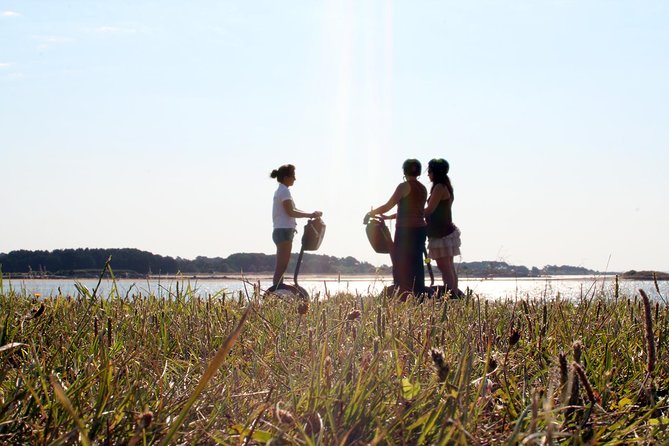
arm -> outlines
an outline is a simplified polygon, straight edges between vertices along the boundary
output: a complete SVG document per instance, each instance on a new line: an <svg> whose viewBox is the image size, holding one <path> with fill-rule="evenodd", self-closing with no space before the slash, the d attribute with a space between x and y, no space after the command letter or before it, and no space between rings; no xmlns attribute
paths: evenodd
<svg viewBox="0 0 669 446"><path fill-rule="evenodd" d="M290 200L284 200L282 203L284 209L289 216L295 218L317 218L323 215L321 211L317 211L310 213L295 208L293 201L289 199Z"/></svg>
<svg viewBox="0 0 669 446"><path fill-rule="evenodd" d="M387 212L395 206L397 205L401 198L408 194L410 190L410 185L403 183L398 185L392 196L390 198L386 203L372 210L367 214L371 216Z"/></svg>
<svg viewBox="0 0 669 446"><path fill-rule="evenodd" d="M450 198L450 194L445 186L441 184L437 184L430 195L429 200L425 209L425 215L426 217L432 214L441 200Z"/></svg>

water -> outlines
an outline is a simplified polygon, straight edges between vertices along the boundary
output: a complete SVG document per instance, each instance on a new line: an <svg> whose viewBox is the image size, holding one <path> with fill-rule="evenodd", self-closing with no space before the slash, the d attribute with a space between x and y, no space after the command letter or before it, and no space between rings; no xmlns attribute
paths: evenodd
<svg viewBox="0 0 669 446"><path fill-rule="evenodd" d="M484 299L525 298L555 298L558 293L565 299L576 299L602 294L609 297L614 297L615 276L553 276L540 278L503 278L471 279L461 278L459 283L462 290L470 289L474 293ZM263 290L271 286L271 279L267 277L244 279L240 278L187 278L117 279L115 283L119 295L123 297L139 294L146 295L153 294L166 297L176 294L177 288L181 292L190 288L193 294L202 296L240 293L252 295L255 286L259 286ZM312 296L322 297L339 292L346 292L363 296L379 292L392 282L391 277L348 276L343 278L306 276L298 281ZM75 296L79 294L77 284L86 288L92 292L98 284L98 279L4 279L3 286L5 292L12 289L45 297L61 294ZM660 293L658 294L653 281L619 280L620 295L632 297L641 287L651 299L669 302L669 282L664 281L659 282ZM114 285L113 281L104 279L100 284L98 295L108 296Z"/></svg>

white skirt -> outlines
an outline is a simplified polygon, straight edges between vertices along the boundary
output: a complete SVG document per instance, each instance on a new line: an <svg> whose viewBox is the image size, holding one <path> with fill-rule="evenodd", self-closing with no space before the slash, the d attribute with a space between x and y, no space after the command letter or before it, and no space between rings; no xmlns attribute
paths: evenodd
<svg viewBox="0 0 669 446"><path fill-rule="evenodd" d="M454 231L442 238L429 238L428 243L429 258L436 259L449 256L451 257L456 256L461 254L460 248L461 244L461 238L460 240L461 233L459 228L455 227Z"/></svg>

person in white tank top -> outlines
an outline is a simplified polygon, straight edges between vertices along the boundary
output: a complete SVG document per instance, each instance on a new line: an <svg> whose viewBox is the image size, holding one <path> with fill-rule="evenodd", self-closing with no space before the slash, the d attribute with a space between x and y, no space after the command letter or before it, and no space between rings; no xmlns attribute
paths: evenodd
<svg viewBox="0 0 669 446"><path fill-rule="evenodd" d="M293 238L296 231L296 218L317 218L322 216L322 211L307 212L297 209L294 203L289 188L296 182L295 170L295 166L291 164L285 164L276 169L271 172L270 177L275 178L279 184L277 189L274 194L272 215L273 223L273 233L272 237L277 249L274 275L273 276L273 288L281 284L290 259Z"/></svg>

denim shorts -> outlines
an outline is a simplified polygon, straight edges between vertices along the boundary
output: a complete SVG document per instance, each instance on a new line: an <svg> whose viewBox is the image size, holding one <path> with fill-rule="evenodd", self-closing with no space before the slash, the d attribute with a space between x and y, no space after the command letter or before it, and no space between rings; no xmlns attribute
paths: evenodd
<svg viewBox="0 0 669 446"><path fill-rule="evenodd" d="M287 241L292 242L294 238L294 236L297 231L291 228L275 228L273 231L272 238L275 244L279 244Z"/></svg>

